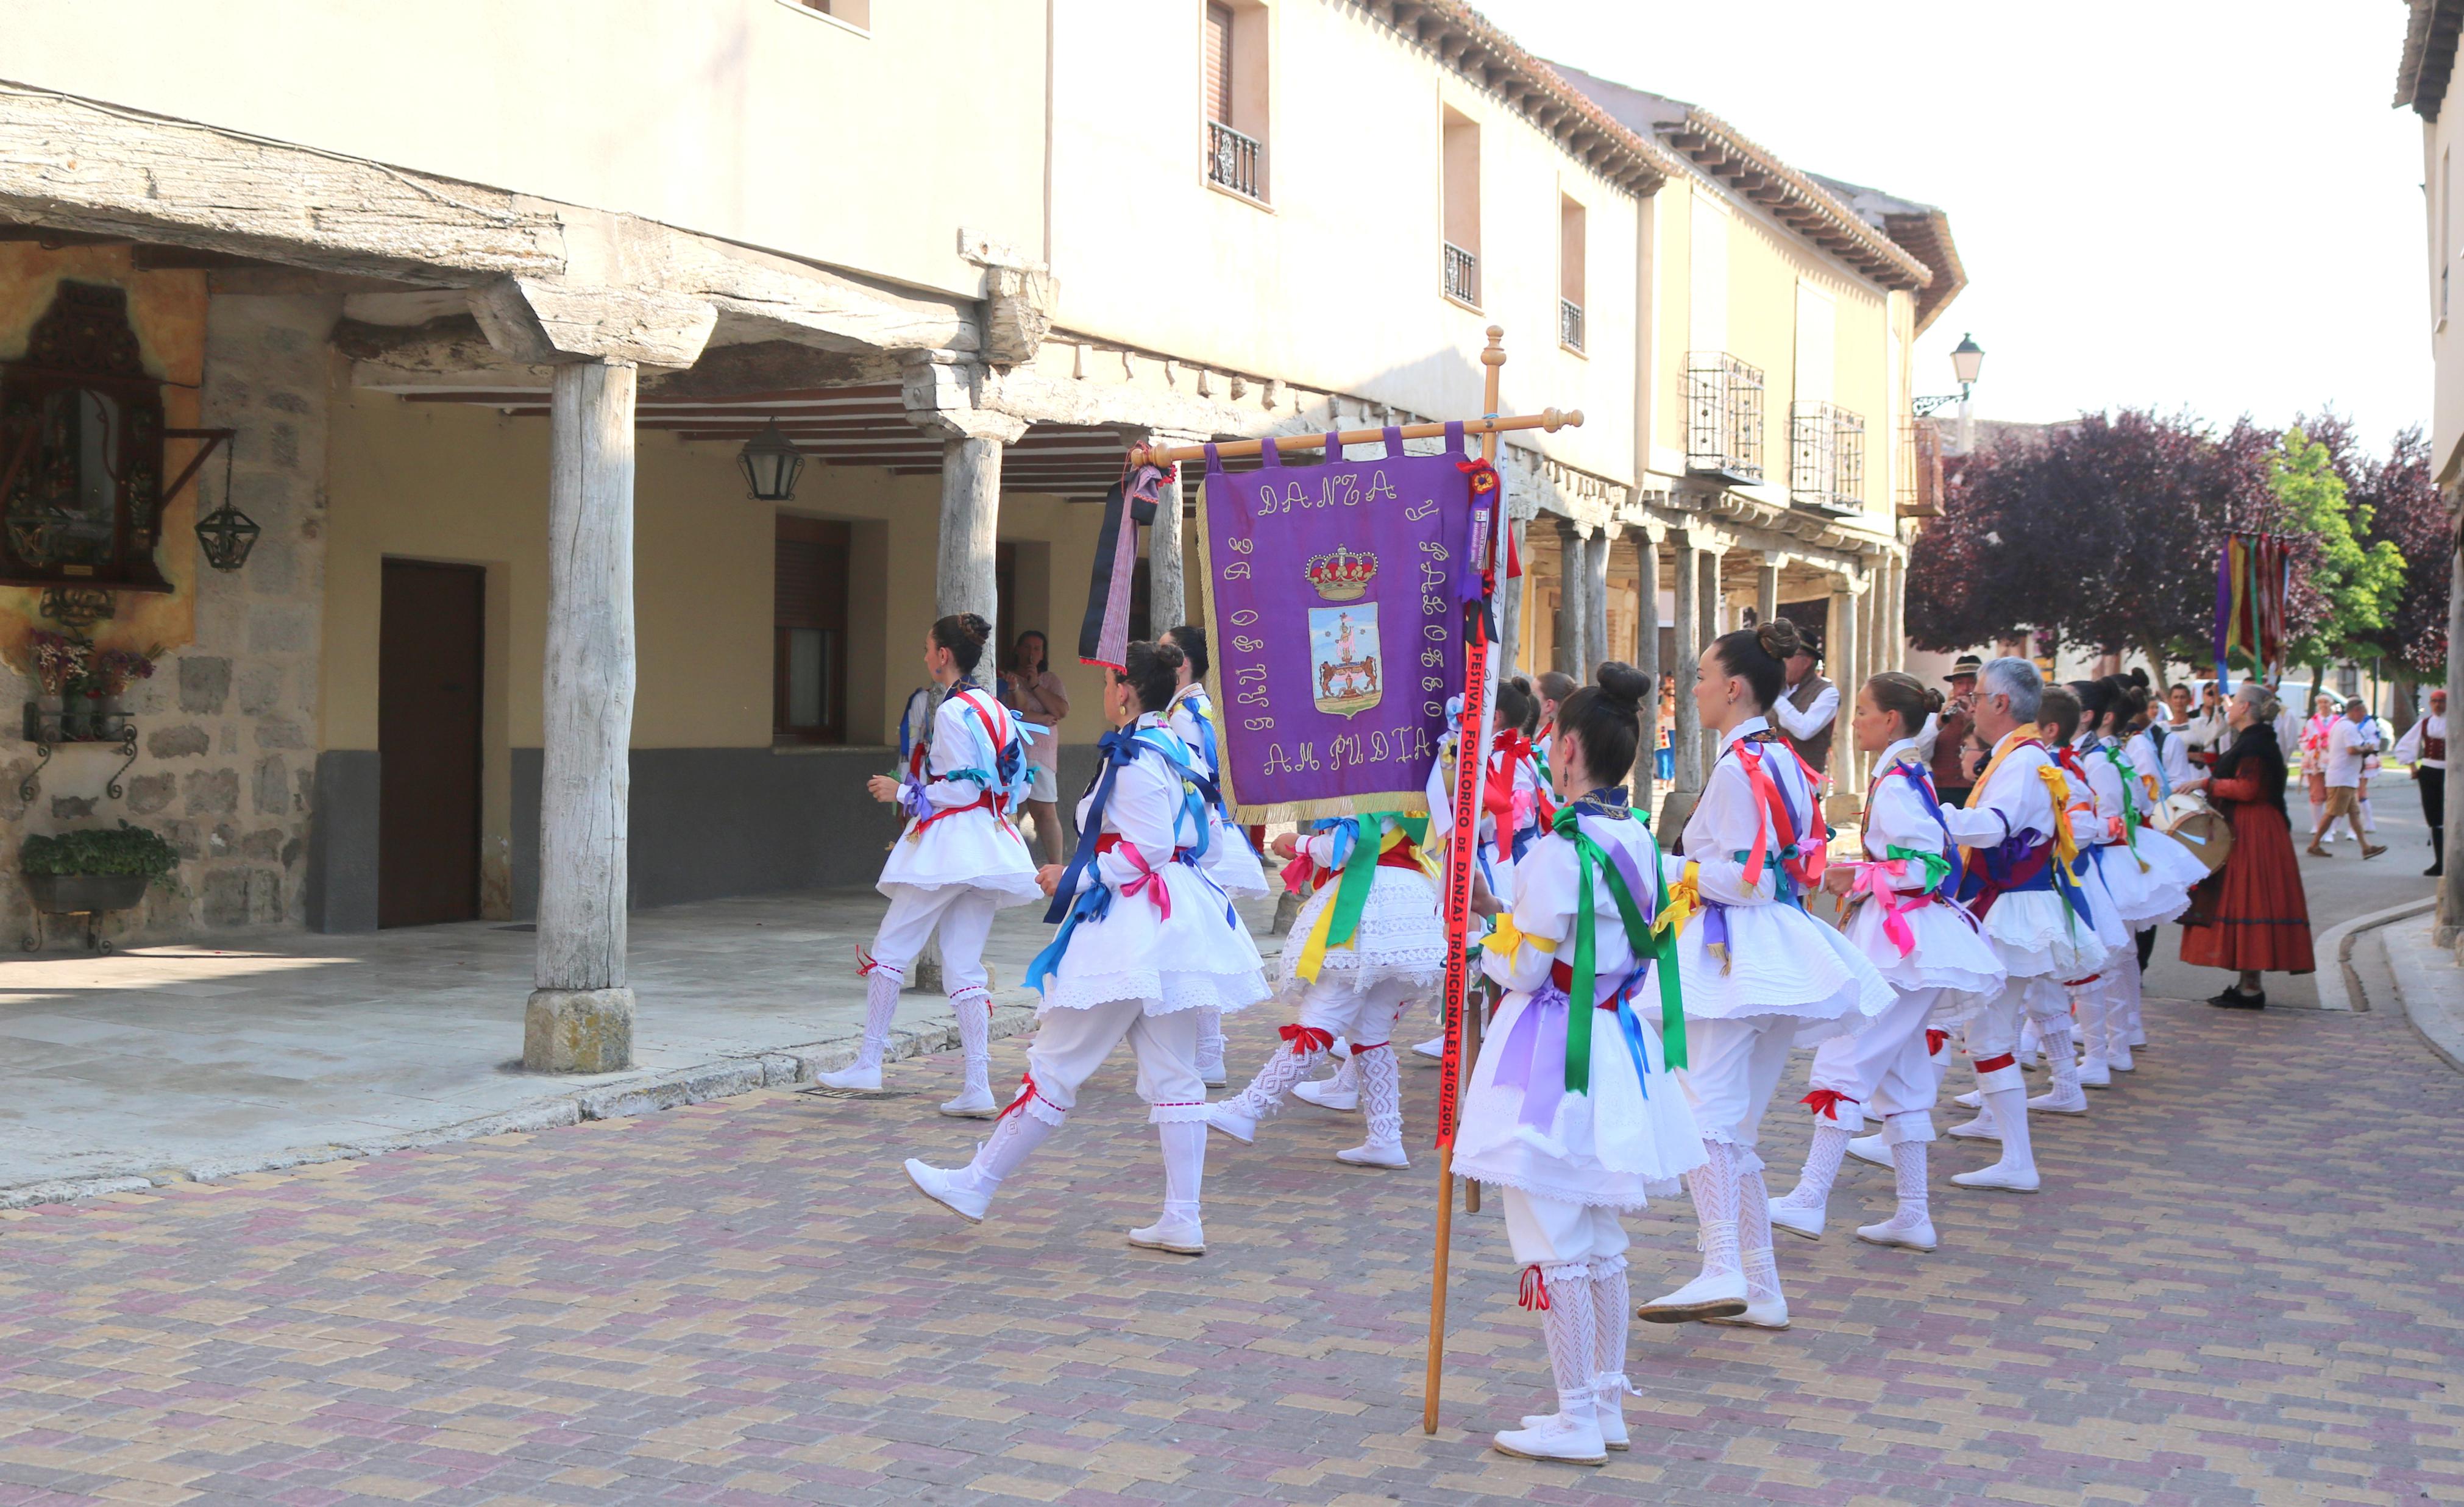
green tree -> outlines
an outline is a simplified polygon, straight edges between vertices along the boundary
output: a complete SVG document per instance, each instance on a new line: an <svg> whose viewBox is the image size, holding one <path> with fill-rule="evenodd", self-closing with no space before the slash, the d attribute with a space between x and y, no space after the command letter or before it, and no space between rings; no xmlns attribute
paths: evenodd
<svg viewBox="0 0 2464 1507"><path fill-rule="evenodd" d="M2269 463L2269 483L2293 531L2308 535L2314 551L2307 564L2306 584L2316 605L2308 629L2287 645L2287 662L2312 666L2314 687L2321 683L2327 662L2365 647L2393 619L2405 589L2406 561L2397 544L2386 538L2364 544L2374 515L2370 505L2354 501L2328 448L2296 426L2287 430Z"/></svg>

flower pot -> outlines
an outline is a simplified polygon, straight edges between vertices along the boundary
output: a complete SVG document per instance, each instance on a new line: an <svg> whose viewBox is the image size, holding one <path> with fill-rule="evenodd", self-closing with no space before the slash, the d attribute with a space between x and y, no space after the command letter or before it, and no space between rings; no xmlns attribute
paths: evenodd
<svg viewBox="0 0 2464 1507"><path fill-rule="evenodd" d="M142 905L149 880L145 875L67 875L29 874L21 876L35 908L46 914L95 913L130 909Z"/></svg>

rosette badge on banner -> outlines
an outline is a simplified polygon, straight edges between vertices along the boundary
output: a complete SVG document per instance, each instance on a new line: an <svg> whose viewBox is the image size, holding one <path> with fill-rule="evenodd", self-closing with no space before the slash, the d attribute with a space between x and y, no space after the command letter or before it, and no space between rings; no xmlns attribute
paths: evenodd
<svg viewBox="0 0 2464 1507"><path fill-rule="evenodd" d="M1252 821L1339 816L1361 810L1423 810L1429 767L1446 728L1446 702L1464 683L1463 603L1479 594L1481 562L1474 558L1472 485L1460 425L1453 425L1439 454L1406 454L1400 428L1385 429L1381 457L1351 460L1330 435L1324 462L1285 465L1272 440L1264 444L1260 470L1228 473L1210 446L1199 504L1203 575L1224 707L1223 794Z"/></svg>

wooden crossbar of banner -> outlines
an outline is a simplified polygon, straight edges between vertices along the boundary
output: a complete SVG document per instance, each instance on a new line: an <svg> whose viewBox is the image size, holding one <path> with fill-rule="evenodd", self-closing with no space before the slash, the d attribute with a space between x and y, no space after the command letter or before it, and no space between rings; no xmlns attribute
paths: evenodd
<svg viewBox="0 0 2464 1507"><path fill-rule="evenodd" d="M1552 432L1564 427L1580 426L1584 421L1583 411L1550 408L1537 415L1503 416L1463 421L1461 427L1466 436L1484 437L1484 452L1493 461L1494 434L1535 428ZM1137 445L1130 450L1130 464L1161 466L1205 458L1205 445L1164 446ZM1213 447L1219 457L1231 458L1263 455L1263 442L1258 440L1224 441ZM1325 441L1323 433L1276 436L1278 451L1323 449ZM1379 427L1337 431L1334 442L1342 446L1374 444L1382 441L1387 431ZM1442 437L1449 426L1441 422L1399 426L1401 436L1407 440ZM1487 403L1495 404L1495 366L1490 366Z"/></svg>

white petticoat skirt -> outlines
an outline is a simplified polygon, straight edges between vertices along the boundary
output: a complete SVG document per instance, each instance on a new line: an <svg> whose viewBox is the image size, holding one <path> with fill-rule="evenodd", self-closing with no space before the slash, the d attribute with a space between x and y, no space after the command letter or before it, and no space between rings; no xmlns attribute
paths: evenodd
<svg viewBox="0 0 2464 1507"><path fill-rule="evenodd" d="M1067 949L1044 987L1039 1015L1061 1009L1080 1009L1122 999L1144 999L1149 1016L1203 1007L1230 1014L1269 997L1260 954L1238 916L1227 918L1227 900L1194 866L1176 861L1160 870L1171 900L1171 916L1163 917L1148 891L1114 895L1104 916L1081 923L1071 931Z"/></svg>
<svg viewBox="0 0 2464 1507"><path fill-rule="evenodd" d="M1887 933L1887 916L1878 897L1861 899L1841 929L1848 942L1874 964L1885 983L1901 995L1933 989L1946 992L1932 1017L1935 1026L1965 1018L2004 987L2005 966L1978 925L1955 907L1936 901L1904 907L1900 914L1911 936L1914 948L1903 957Z"/></svg>
<svg viewBox="0 0 2464 1507"><path fill-rule="evenodd" d="M1037 883L1037 867L1024 840L1013 824L981 808L961 810L921 826L913 819L889 852L876 887L886 895L894 895L893 885L926 889L964 885L995 894L1003 907L1045 899Z"/></svg>
<svg viewBox="0 0 2464 1507"><path fill-rule="evenodd" d="M1566 1203L1640 1210L1649 1196L1673 1196L1679 1177L1706 1161L1687 1094L1665 1067L1657 1030L1647 1023L1639 1036L1647 1071L1638 1075L1633 1049L1616 1013L1593 1010L1587 1094L1564 1092L1563 1027L1568 1007L1563 995L1550 990L1539 996L1517 991L1507 994L1485 1035L1464 1099L1451 1167L1455 1174ZM1656 1021L1658 985L1647 977L1634 1004ZM1527 1103L1539 1124L1525 1124Z"/></svg>
<svg viewBox="0 0 2464 1507"><path fill-rule="evenodd" d="M1356 990L1386 979L1405 980L1418 988L1435 990L1442 983L1446 961L1445 932L1440 919L1436 885L1415 869L1379 865L1350 946L1328 946L1323 955L1320 977L1344 976ZM1337 874L1309 897L1297 913L1282 951L1279 994L1295 1001L1311 981L1299 978L1294 972L1322 913L1332 903L1342 882Z"/></svg>

